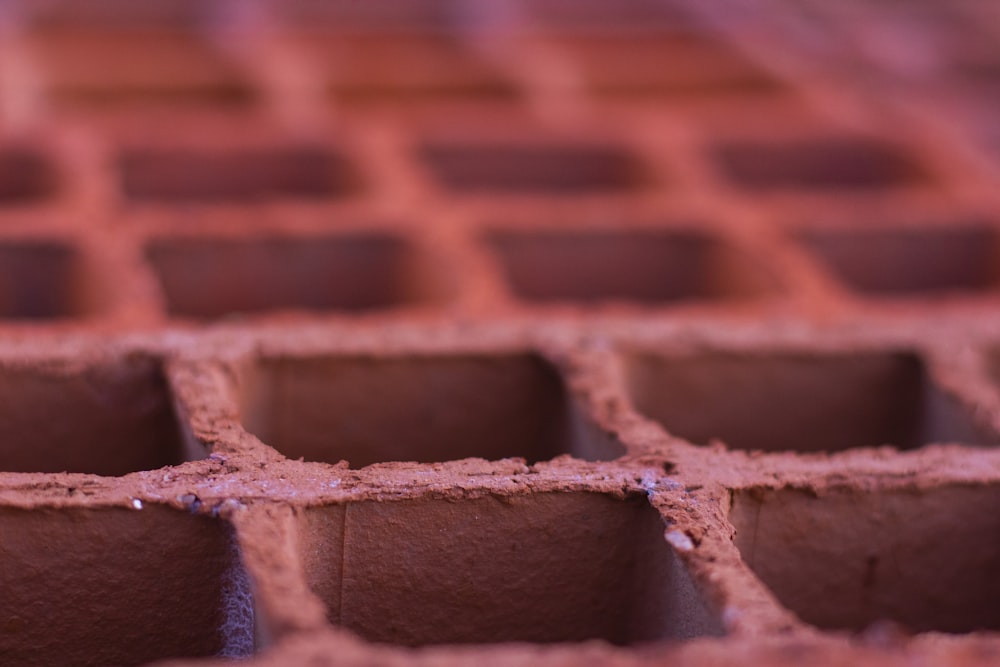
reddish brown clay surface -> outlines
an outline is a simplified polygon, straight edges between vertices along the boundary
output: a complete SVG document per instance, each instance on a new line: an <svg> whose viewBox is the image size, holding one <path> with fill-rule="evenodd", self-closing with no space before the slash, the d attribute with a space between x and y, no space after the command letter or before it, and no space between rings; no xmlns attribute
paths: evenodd
<svg viewBox="0 0 1000 667"><path fill-rule="evenodd" d="M1000 131L997 121L1000 15L986 2L672 2L657 0L282 2L6 2L0 31L0 665L221 665L238 656L251 665L616 665L983 665L1000 663Z"/></svg>

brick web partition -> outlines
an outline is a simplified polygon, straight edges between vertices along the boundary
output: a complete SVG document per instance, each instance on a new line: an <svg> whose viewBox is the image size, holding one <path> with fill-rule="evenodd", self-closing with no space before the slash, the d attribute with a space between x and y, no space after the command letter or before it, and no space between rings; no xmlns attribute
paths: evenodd
<svg viewBox="0 0 1000 667"><path fill-rule="evenodd" d="M998 15L987 3L798 3L538 2L103 2L7 3L0 17L0 664L38 665L226 664L216 658L251 657L250 665L485 664L988 664L999 658L1000 343L996 102Z"/></svg>

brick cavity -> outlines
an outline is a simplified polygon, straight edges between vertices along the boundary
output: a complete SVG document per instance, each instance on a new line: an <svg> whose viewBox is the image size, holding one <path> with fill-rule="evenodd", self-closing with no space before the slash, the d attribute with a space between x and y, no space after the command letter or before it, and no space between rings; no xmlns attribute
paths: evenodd
<svg viewBox="0 0 1000 667"><path fill-rule="evenodd" d="M613 35L608 33L561 36L553 40L560 48L568 50L580 66L589 91L600 97L624 98L634 102L649 98L660 102L690 96L696 97L774 94L785 90L781 83L741 55L728 44L694 32L676 31L657 31L650 34ZM670 67L662 66L669 61Z"/></svg>
<svg viewBox="0 0 1000 667"><path fill-rule="evenodd" d="M0 472L70 472L117 476L136 471L153 469L207 456L202 447L181 437L173 406L173 400L159 362L148 357L102 361L81 367L74 364L49 362L7 364L0 367L0 432L4 433L0 453Z"/></svg>
<svg viewBox="0 0 1000 667"><path fill-rule="evenodd" d="M370 232L350 235L322 235L307 237L277 236L250 238L175 237L154 239L147 244L146 255L162 287L169 316L194 319L214 319L250 313L289 310L348 312L357 313L431 301L445 297L421 277L420 259L414 249L403 239L386 233Z"/></svg>
<svg viewBox="0 0 1000 667"><path fill-rule="evenodd" d="M727 181L743 190L765 192L787 190L861 192L918 184L928 181L929 176L921 165L900 147L880 141L853 137L819 137L810 139L769 141L755 140L735 140L717 143L710 148L710 153L721 174Z"/></svg>
<svg viewBox="0 0 1000 667"><path fill-rule="evenodd" d="M84 314L83 297L79 288L82 270L78 252L74 246L61 241L24 239L0 241L0 318L10 320L47 320L71 318Z"/></svg>
<svg viewBox="0 0 1000 667"><path fill-rule="evenodd" d="M520 456L533 463L566 453L589 460L610 460L624 453L623 446L588 420L570 397L558 371L545 359L530 353L382 357L344 356L263 359L243 385L241 417L246 428L287 457L334 463L347 459L353 469L380 462L402 461L437 462L473 457L491 460Z"/></svg>
<svg viewBox="0 0 1000 667"><path fill-rule="evenodd" d="M748 352L710 351L664 355L646 351L626 355L627 388L633 404L643 414L660 422L668 432L702 445L717 439L736 449L775 451L835 451L854 447L888 445L909 449L936 442L960 442L979 445L985 437L967 410L938 387L918 355L905 351L803 352L773 350Z"/></svg>
<svg viewBox="0 0 1000 667"><path fill-rule="evenodd" d="M1000 501L1000 485L947 485L926 489L877 490L833 489L818 493L797 489L748 489L735 492L729 519L736 528L735 543L747 564L783 604L807 622L824 629L860 631L877 622L890 621L901 625L906 631L960 633L1000 629L1000 579L995 575L1000 567L1000 520L995 509Z"/></svg>
<svg viewBox="0 0 1000 667"><path fill-rule="evenodd" d="M106 27L85 29L49 26L32 37L32 49L39 54L42 68L48 78L48 92L57 107L78 110L83 109L107 112L119 109L180 108L237 108L254 102L255 91L234 65L197 32L161 27L124 30Z"/></svg>
<svg viewBox="0 0 1000 667"><path fill-rule="evenodd" d="M800 240L834 276L850 288L867 296L943 296L961 293L976 294L995 292L1000 286L1000 242L996 231L987 225L974 223L929 227L904 227L873 229L818 229L805 231L798 236Z"/></svg>
<svg viewBox="0 0 1000 667"><path fill-rule="evenodd" d="M509 498L491 497L461 500L423 499L388 502L363 502L309 509L302 520L301 550L310 585L328 606L330 621L375 642L408 646L512 642L556 643L600 639L619 645L722 634L722 623L664 538L665 524L643 497L615 498L598 493L538 493Z"/></svg>
<svg viewBox="0 0 1000 667"><path fill-rule="evenodd" d="M326 77L328 88L336 102L351 105L384 105L391 107L422 101L436 103L464 100L496 102L517 100L519 96L516 86L459 39L447 35L384 33L312 36L296 35L296 40L325 63L334 63ZM400 67L401 62L407 63L407 67Z"/></svg>
<svg viewBox="0 0 1000 667"><path fill-rule="evenodd" d="M532 302L566 302L589 303L605 301L621 301L652 305L663 303L712 300L740 300L766 296L776 288L776 278L764 267L756 265L746 253L709 234L686 230L583 230L549 231L534 230L530 232L496 231L488 237L489 245L497 255L510 288L518 298Z"/></svg>
<svg viewBox="0 0 1000 667"><path fill-rule="evenodd" d="M642 188L648 178L638 157L622 146L592 146L577 144L520 145L512 143L494 143L446 144L428 143L420 148L419 155L433 177L447 189L460 194L507 194L574 195L627 193Z"/></svg>
<svg viewBox="0 0 1000 667"><path fill-rule="evenodd" d="M38 151L18 146L7 146L0 149L0 205L33 203L51 197L57 189L58 181L55 168L48 158Z"/></svg>
<svg viewBox="0 0 1000 667"><path fill-rule="evenodd" d="M253 648L253 618L248 589L230 529L224 522L148 503L139 510L122 508L0 509L0 590L0 652L10 664L80 666L101 664L136 665L159 659L221 655L246 656Z"/></svg>
<svg viewBox="0 0 1000 667"><path fill-rule="evenodd" d="M314 201L342 197L355 191L357 184L356 174L344 156L327 148L307 146L287 146L268 148L237 148L222 150L132 148L121 151L118 161L124 195L128 200L140 202L246 203L285 199Z"/></svg>

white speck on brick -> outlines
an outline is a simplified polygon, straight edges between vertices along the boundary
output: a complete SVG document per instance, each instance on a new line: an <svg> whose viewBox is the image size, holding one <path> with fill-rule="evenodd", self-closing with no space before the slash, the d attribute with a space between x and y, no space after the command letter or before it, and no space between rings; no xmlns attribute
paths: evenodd
<svg viewBox="0 0 1000 667"><path fill-rule="evenodd" d="M642 488L646 491L648 497L652 497L657 487L657 482L656 478L649 475L644 475L641 479L641 484Z"/></svg>
<svg viewBox="0 0 1000 667"><path fill-rule="evenodd" d="M135 510L139 510L143 509L143 504L141 500L139 499L134 499L131 501L131 505Z"/></svg>
<svg viewBox="0 0 1000 667"><path fill-rule="evenodd" d="M694 544L688 535L682 531L678 530L670 530L665 535L666 540L677 549L683 551L690 551L694 549Z"/></svg>

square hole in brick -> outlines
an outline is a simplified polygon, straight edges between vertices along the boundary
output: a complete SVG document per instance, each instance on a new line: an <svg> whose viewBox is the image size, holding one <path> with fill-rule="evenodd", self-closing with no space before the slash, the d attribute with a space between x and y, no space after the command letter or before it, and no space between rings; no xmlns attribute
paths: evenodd
<svg viewBox="0 0 1000 667"><path fill-rule="evenodd" d="M781 83L733 50L729 45L703 35L678 32L666 32L661 34L616 36L612 35L592 35L559 38L556 43L567 50L580 65L589 89L597 95L636 98L647 96L690 96L776 93L785 90Z"/></svg>
<svg viewBox="0 0 1000 667"><path fill-rule="evenodd" d="M450 190L465 194L557 195L620 194L640 189L645 185L646 177L643 166L637 157L623 147L564 144L526 145L497 143L493 144L460 145L428 144L420 148L420 156L436 180Z"/></svg>
<svg viewBox="0 0 1000 667"><path fill-rule="evenodd" d="M837 229L811 230L800 235L800 240L835 276L852 289L871 295L929 295L946 293L995 291L1000 283L1000 240L996 231L985 225L964 224L955 226L849 230Z"/></svg>
<svg viewBox="0 0 1000 667"><path fill-rule="evenodd" d="M995 508L1000 504L1000 486L967 486L871 491L831 489L818 494L796 489L749 489L735 492L729 518L737 530L735 542L747 564L784 605L805 621L822 628L859 631L878 621L890 620L913 632L965 633L980 630L1000 630L1000 576L1000 522Z"/></svg>
<svg viewBox="0 0 1000 667"><path fill-rule="evenodd" d="M466 355L444 356L277 358L261 360L244 389L242 414L244 427L288 457L334 463L346 459L353 468L389 461L439 462L474 457L492 460L520 456L532 463L566 453L590 460L610 460L624 453L622 446L583 417L569 396L558 371L541 357L525 353L506 355Z"/></svg>
<svg viewBox="0 0 1000 667"><path fill-rule="evenodd" d="M357 190L356 174L346 159L338 153L320 147L278 147L267 149L241 148L219 151L167 149L137 149L125 151L118 157L124 195L131 201L225 203L256 202L279 199L306 200L324 200L348 195Z"/></svg>
<svg viewBox="0 0 1000 667"><path fill-rule="evenodd" d="M176 464L206 456L203 448L182 438L173 407L173 401L159 362L144 358L127 358L119 360L29 363L0 363L0 430L4 435L0 448L0 471L53 473L58 472L88 473L114 476Z"/></svg>
<svg viewBox="0 0 1000 667"><path fill-rule="evenodd" d="M254 649L253 611L248 581L240 563L230 528L221 521L149 504L140 511L122 508L0 509L0 590L0 652L9 665L138 665L159 659L217 655L246 656Z"/></svg>
<svg viewBox="0 0 1000 667"><path fill-rule="evenodd" d="M18 147L1 147L0 152L0 206L5 205L30 204L53 196L57 188L57 179L54 167L41 153L30 149Z"/></svg>
<svg viewBox="0 0 1000 667"><path fill-rule="evenodd" d="M664 538L665 523L643 497L616 498L594 493L573 492L465 499L422 499L387 502L366 502L308 509L302 520L299 545L309 584L327 605L331 622L349 629L371 641L409 646L513 642L557 643L599 639L620 645L722 634L722 623Z"/></svg>
<svg viewBox="0 0 1000 667"><path fill-rule="evenodd" d="M360 105L373 104L399 105L411 102L449 100L509 101L518 98L518 92L513 83L471 48L453 37L442 35L414 34L366 34L334 37L318 36L305 42L311 51L330 64L330 89L337 102Z"/></svg>
<svg viewBox="0 0 1000 667"><path fill-rule="evenodd" d="M285 237L242 239L200 238L164 238L151 242L147 248L147 255L161 283L170 315L183 318L210 319L271 311L300 310L317 312L336 311L356 313L436 300L439 295L421 279L414 250L404 241L389 235L365 234L295 238Z"/></svg>
<svg viewBox="0 0 1000 667"><path fill-rule="evenodd" d="M713 145L710 150L711 156L726 180L745 190L770 191L795 190L870 191L926 183L930 177L918 162L899 147L875 140L847 137L837 138L828 137L794 141L783 140L771 142L755 140L734 141Z"/></svg>
<svg viewBox="0 0 1000 667"><path fill-rule="evenodd" d="M938 388L918 356L909 352L867 351L835 353L803 352L736 352L706 351L680 356L635 351L626 357L627 388L633 404L641 413L660 422L668 432L701 445L717 439L736 449L775 451L834 451L855 447L889 445L909 449L936 442L982 443L986 438L967 410Z"/></svg>
<svg viewBox="0 0 1000 667"><path fill-rule="evenodd" d="M1000 59L991 44L990 53L980 54L969 54L957 60L950 68L948 80L953 83L957 83L962 87L962 91L980 97L985 106L989 107L1000 98Z"/></svg>
<svg viewBox="0 0 1000 667"><path fill-rule="evenodd" d="M21 240L0 242L0 319L38 320L73 317L81 313L78 290L79 278L79 265L76 251L73 247L59 242Z"/></svg>
<svg viewBox="0 0 1000 667"><path fill-rule="evenodd" d="M501 267L514 294L523 300L537 302L575 302L626 301L645 304L685 301L752 298L765 295L777 287L774 275L737 249L708 235L691 231L608 231L573 231L495 232L488 237L489 244L500 260Z"/></svg>
<svg viewBox="0 0 1000 667"><path fill-rule="evenodd" d="M34 38L32 47L38 54L48 79L48 91L57 106L109 109L114 107L163 105L173 109L183 105L204 105L234 107L250 104L255 96L251 86L234 65L195 33L175 32L159 30L70 30L46 30Z"/></svg>

